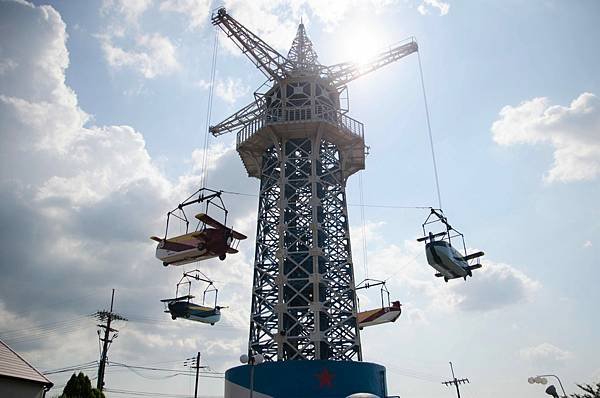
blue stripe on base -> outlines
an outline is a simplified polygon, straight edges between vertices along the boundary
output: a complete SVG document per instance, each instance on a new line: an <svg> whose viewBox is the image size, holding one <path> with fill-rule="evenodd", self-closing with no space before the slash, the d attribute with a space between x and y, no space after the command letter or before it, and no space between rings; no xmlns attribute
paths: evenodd
<svg viewBox="0 0 600 398"><path fill-rule="evenodd" d="M264 396L278 398L305 398L309 397L338 398L343 398L356 393L368 393L383 397L387 396L385 373L385 368L381 365L363 362L341 361L317 361L299 360L263 363L254 366L254 396ZM249 396L250 381L250 365L243 365L228 370L225 375L226 385L225 398L240 398Z"/></svg>

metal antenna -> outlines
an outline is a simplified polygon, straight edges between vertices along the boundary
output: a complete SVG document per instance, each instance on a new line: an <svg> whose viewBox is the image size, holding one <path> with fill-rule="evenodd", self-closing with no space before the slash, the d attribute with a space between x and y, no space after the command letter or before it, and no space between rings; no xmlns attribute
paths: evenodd
<svg viewBox="0 0 600 398"><path fill-rule="evenodd" d="M452 374L452 380L443 382L441 383L447 386L454 385L456 388L457 393L457 397L460 398L460 394L459 385L461 384L470 383L468 379L457 379L455 376L453 368L452 362L449 362Z"/></svg>

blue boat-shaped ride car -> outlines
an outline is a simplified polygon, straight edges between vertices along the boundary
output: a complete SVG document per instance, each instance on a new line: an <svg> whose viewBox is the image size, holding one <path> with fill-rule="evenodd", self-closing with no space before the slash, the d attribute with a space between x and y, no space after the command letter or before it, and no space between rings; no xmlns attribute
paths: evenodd
<svg viewBox="0 0 600 398"><path fill-rule="evenodd" d="M162 300L160 301L166 303L168 308L165 312L170 313L172 319L182 318L213 325L220 320L221 315L220 310L222 307L217 306L213 307L209 307L197 304L190 301L195 296L188 295L175 298Z"/></svg>

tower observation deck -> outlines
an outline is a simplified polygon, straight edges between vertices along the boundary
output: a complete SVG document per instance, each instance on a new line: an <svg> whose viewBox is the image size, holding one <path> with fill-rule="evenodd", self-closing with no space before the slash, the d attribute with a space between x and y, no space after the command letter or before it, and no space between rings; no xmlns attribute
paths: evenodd
<svg viewBox="0 0 600 398"><path fill-rule="evenodd" d="M215 14L212 19L269 80L256 92L251 103L209 130L216 136L230 132L237 132L237 150L249 176L260 178L260 186L249 339L249 352L262 355L266 361L311 360L362 361L360 337L356 318L357 307L345 188L348 177L365 167L364 125L348 116L340 98L348 82L417 51L415 40L405 41L376 56L369 63L357 64L349 62L328 66L321 65L303 24L299 25L296 36L287 55L283 56L242 25L221 8Z"/></svg>

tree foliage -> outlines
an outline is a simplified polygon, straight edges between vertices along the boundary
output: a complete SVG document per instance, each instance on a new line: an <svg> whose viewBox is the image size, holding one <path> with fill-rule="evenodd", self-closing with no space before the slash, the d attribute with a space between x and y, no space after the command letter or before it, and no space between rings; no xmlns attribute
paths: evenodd
<svg viewBox="0 0 600 398"><path fill-rule="evenodd" d="M600 382L595 384L595 386L594 386L587 384L583 385L577 384L578 387L586 393L583 394L578 394L576 393L571 395L572 398L600 398Z"/></svg>
<svg viewBox="0 0 600 398"><path fill-rule="evenodd" d="M104 394L100 391L98 389L92 388L91 382L89 378L81 372L77 375L73 374L65 386L62 395L60 395L60 398L105 398Z"/></svg>

